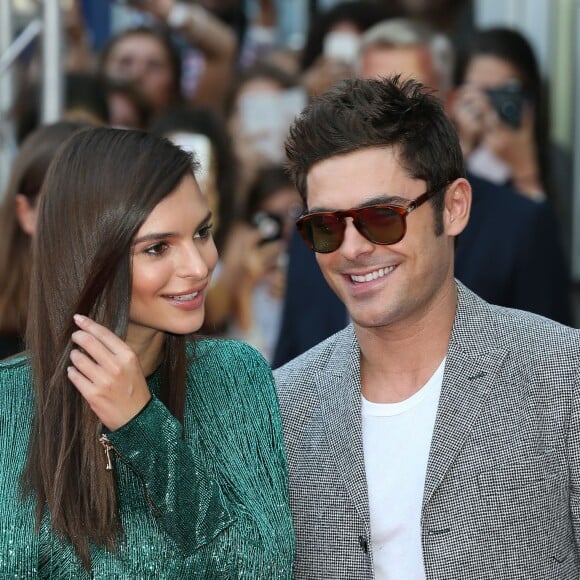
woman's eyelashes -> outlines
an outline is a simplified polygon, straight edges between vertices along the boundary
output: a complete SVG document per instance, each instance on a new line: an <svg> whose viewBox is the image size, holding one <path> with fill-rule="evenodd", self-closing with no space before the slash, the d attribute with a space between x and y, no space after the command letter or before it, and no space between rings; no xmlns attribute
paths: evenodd
<svg viewBox="0 0 580 580"><path fill-rule="evenodd" d="M168 248L169 247L168 243L164 242L156 242L156 243L144 249L143 253L152 256L159 256L163 255Z"/></svg>
<svg viewBox="0 0 580 580"><path fill-rule="evenodd" d="M199 228L194 236L194 239L199 238L203 239L208 238L211 236L212 230L213 225L210 223L208 223L203 225Z"/></svg>

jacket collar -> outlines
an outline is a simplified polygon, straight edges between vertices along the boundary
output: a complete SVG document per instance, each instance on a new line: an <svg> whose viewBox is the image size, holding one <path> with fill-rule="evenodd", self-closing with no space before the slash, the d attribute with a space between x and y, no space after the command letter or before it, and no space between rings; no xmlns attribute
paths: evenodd
<svg viewBox="0 0 580 580"><path fill-rule="evenodd" d="M464 445L477 418L484 406L492 389L498 382L498 375L507 354L507 349L498 345L495 319L488 304L458 282L458 301L455 320L449 345L440 399L436 419L427 469L423 505L427 504Z"/></svg>
<svg viewBox="0 0 580 580"><path fill-rule="evenodd" d="M369 505L362 442L361 409L360 350L352 323L342 333L341 339L337 341L335 349L329 359L327 367L318 375L317 386L322 415L330 448L334 456L340 477L361 518L370 527Z"/></svg>
<svg viewBox="0 0 580 580"><path fill-rule="evenodd" d="M506 348L499 348L495 339L495 326L489 305L457 281L458 301L454 324L448 350L440 399L428 463L424 495L424 505L428 502L460 451L494 384L507 352ZM322 414L331 451L334 455L340 476L361 517L369 524L370 520L362 441L361 406L360 350L352 323L341 334L326 367L316 380Z"/></svg>

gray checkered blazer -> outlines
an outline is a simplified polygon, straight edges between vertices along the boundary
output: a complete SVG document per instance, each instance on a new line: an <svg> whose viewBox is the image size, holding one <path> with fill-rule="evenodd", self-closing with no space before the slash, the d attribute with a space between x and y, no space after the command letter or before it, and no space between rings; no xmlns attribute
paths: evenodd
<svg viewBox="0 0 580 580"><path fill-rule="evenodd" d="M427 578L435 580L579 580L580 506L580 405L579 384L580 332L528 313L491 306L458 283L458 309L449 348L427 470L422 509L422 542ZM275 372L283 417L290 472L291 504L297 538L296 578L339 580L373 579L370 527L361 431L359 347L351 325Z"/></svg>

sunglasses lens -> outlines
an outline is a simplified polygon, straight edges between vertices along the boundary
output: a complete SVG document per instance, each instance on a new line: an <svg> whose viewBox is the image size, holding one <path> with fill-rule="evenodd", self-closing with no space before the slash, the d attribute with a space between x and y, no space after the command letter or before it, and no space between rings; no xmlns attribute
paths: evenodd
<svg viewBox="0 0 580 580"><path fill-rule="evenodd" d="M365 238L374 243L387 245L396 243L402 239L406 232L405 216L389 206L372 206L370 207L340 212L317 213L305 215L297 221L297 227L303 239L310 248L319 253L328 253L333 252L339 248L343 241L346 224L344 216L352 217L355 225L358 230Z"/></svg>
<svg viewBox="0 0 580 580"><path fill-rule="evenodd" d="M344 219L328 214L310 214L298 220L297 225L299 231L307 245L315 251L321 253L329 253L337 250L342 242L345 225Z"/></svg>
<svg viewBox="0 0 580 580"><path fill-rule="evenodd" d="M375 243L388 245L396 243L402 239L405 233L405 221L403 216L387 207L370 207L359 209L357 218L355 220L357 228L366 238Z"/></svg>

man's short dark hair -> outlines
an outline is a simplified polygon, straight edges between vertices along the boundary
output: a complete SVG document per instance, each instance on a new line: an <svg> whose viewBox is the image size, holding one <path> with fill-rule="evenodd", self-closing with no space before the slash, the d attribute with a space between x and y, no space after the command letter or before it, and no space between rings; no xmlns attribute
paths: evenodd
<svg viewBox="0 0 580 580"><path fill-rule="evenodd" d="M308 105L291 126L286 144L287 167L304 201L307 196L306 177L308 172L315 163L338 155L350 153L365 148L382 147L396 149L401 165L412 178L425 180L428 189L441 187L442 191L433 197L433 201L438 219L436 229L440 234L442 228L441 217L444 195L444 186L457 178L465 176L463 158L457 135L438 98L425 89L423 85L413 80L402 80L399 75L382 79L346 79Z"/></svg>

